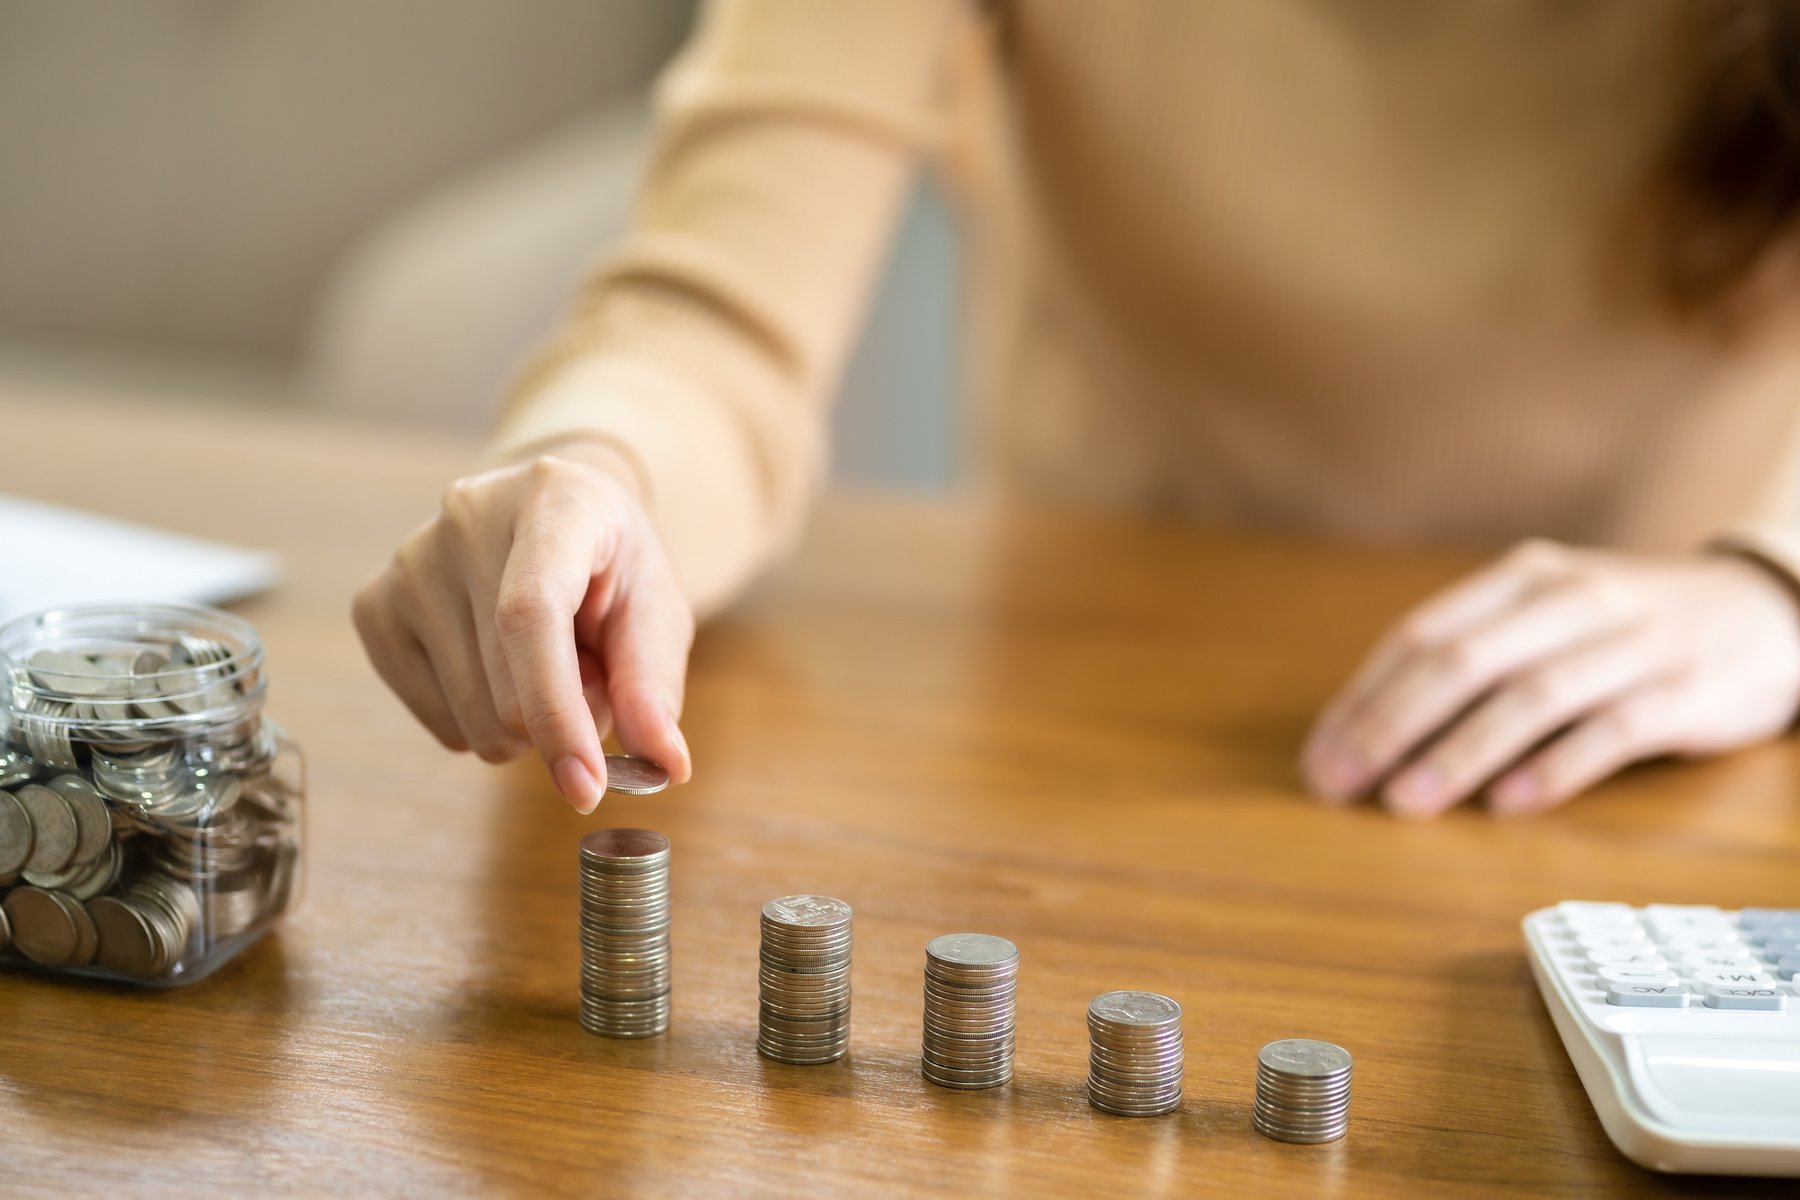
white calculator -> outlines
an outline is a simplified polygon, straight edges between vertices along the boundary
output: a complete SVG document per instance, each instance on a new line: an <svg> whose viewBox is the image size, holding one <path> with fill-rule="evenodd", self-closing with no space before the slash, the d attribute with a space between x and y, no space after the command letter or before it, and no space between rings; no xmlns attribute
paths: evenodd
<svg viewBox="0 0 1800 1200"><path fill-rule="evenodd" d="M1531 913L1522 922L1531 966L1556 1027L1610 1139L1633 1162L1659 1171L1800 1177L1800 1000L1794 975L1800 970L1800 909L1722 910L1714 907L1569 901Z"/></svg>

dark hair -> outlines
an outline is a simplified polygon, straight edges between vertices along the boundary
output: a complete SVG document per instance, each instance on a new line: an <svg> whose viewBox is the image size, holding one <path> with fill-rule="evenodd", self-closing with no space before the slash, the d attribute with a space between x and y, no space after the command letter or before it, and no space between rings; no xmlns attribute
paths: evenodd
<svg viewBox="0 0 1800 1200"><path fill-rule="evenodd" d="M1747 289L1760 266L1800 228L1800 4L1794 0L1695 0L1697 27L1692 47L1697 55L1689 102L1655 188L1655 267L1661 291L1678 312L1693 314L1728 303Z"/></svg>

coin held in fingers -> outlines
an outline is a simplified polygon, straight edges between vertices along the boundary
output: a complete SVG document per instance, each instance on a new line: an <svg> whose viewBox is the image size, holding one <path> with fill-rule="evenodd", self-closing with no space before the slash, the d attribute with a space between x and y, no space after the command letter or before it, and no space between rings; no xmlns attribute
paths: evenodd
<svg viewBox="0 0 1800 1200"><path fill-rule="evenodd" d="M635 756L619 754L606 754L605 761L607 774L606 791L633 795L647 795L661 792L669 786L669 774L664 768L649 760Z"/></svg>

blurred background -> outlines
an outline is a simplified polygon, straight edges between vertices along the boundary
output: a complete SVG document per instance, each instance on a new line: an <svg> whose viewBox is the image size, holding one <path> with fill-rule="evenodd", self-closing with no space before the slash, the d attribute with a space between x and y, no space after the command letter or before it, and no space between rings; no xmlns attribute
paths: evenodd
<svg viewBox="0 0 1800 1200"><path fill-rule="evenodd" d="M648 88L693 22L694 0L135 0L120 5L0 0L0 388L26 382L38 393L324 407L375 420L485 429L519 361L556 322L582 274L624 228L649 134ZM839 400L833 478L848 485L938 487L956 479L958 241L946 207L927 177L910 203Z"/></svg>

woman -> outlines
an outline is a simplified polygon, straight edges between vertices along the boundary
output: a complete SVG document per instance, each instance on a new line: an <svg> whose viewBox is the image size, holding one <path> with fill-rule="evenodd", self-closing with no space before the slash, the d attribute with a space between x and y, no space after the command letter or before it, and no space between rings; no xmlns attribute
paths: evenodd
<svg viewBox="0 0 1800 1200"><path fill-rule="evenodd" d="M377 669L442 742L498 762L536 747L571 805L590 812L605 778L600 729L686 778L691 761L677 724L694 617L720 605L792 535L819 481L826 398L909 173L927 155L958 185L975 237L986 456L994 480L1040 497L1375 540L1532 540L1401 620L1321 715L1301 757L1306 781L1332 801L1373 793L1397 814L1426 815L1478 794L1506 814L1552 806L1638 757L1722 751L1785 731L1800 703L1800 631L1792 591L1800 541L1790 496L1800 390L1800 313L1789 277L1800 192L1799 119L1783 86L1800 72L1800 30L1786 5L1748 0L1463 0L1427 6L1380 0L1016 0L718 0L661 87L661 134L632 233L601 268L507 410L490 469L462 480L356 601L356 622Z"/></svg>

